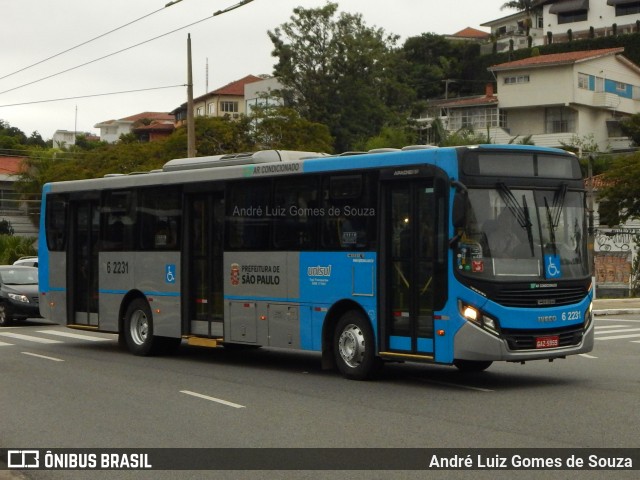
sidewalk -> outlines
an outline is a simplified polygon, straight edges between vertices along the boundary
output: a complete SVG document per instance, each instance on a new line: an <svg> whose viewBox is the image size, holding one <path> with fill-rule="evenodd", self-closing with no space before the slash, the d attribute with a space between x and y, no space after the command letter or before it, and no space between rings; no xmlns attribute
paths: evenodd
<svg viewBox="0 0 640 480"><path fill-rule="evenodd" d="M640 298L621 298L619 299L597 299L594 301L593 310L594 315L607 315L630 314L640 314Z"/></svg>

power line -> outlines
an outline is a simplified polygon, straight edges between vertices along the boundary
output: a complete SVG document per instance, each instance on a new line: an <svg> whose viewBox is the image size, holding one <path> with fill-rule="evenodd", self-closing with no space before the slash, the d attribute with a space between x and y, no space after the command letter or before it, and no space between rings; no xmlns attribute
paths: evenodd
<svg viewBox="0 0 640 480"><path fill-rule="evenodd" d="M0 79L1 80L12 76L48 61L92 42L124 28L138 22L155 14L176 3L178 3L183 0L177 0L169 3L163 7L140 17L116 28L99 35L74 46L50 56L13 72L3 76Z"/></svg>
<svg viewBox="0 0 640 480"><path fill-rule="evenodd" d="M185 29L203 22L218 15L222 14L240 7L254 1L252 0L244 0L236 4L223 10L216 11L213 15L183 26L165 33L141 42L84 63L67 69L15 87L0 92L0 95L37 83L77 69L91 64L137 47Z"/></svg>
<svg viewBox="0 0 640 480"><path fill-rule="evenodd" d="M17 103L13 104L0 105L0 108L7 107L11 107L53 102L88 98L122 94L142 92L149 91L182 87L186 86L184 83L179 85L175 85L156 87L152 87L141 89L128 90L124 91L102 93L60 98L34 101Z"/></svg>

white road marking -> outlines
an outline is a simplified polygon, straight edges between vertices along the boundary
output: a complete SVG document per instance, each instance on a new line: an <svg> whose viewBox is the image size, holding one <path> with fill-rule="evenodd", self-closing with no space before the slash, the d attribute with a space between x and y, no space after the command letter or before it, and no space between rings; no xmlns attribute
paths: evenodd
<svg viewBox="0 0 640 480"><path fill-rule="evenodd" d="M438 381L422 378L416 377L412 378L417 379L426 383L443 386L449 387L453 387L470 390L484 392L494 392L495 390L488 389L477 387L473 387L471 386L452 383Z"/></svg>
<svg viewBox="0 0 640 480"><path fill-rule="evenodd" d="M596 340L609 340L622 339L629 338L640 337L640 334L630 334L626 335L622 335L603 337L596 337Z"/></svg>
<svg viewBox="0 0 640 480"><path fill-rule="evenodd" d="M598 357L587 354L578 354L581 356L587 358L593 359L597 359Z"/></svg>
<svg viewBox="0 0 640 480"><path fill-rule="evenodd" d="M46 339L22 334L10 332L0 332L0 336L2 336L19 339L32 342L46 344L63 343L57 340Z"/></svg>
<svg viewBox="0 0 640 480"><path fill-rule="evenodd" d="M620 333L631 332L640 331L640 328L627 328L623 329L611 330L595 332L598 334Z"/></svg>
<svg viewBox="0 0 640 480"><path fill-rule="evenodd" d="M246 408L245 406L234 403L224 400L190 391L183 390L179 392L189 395L207 400L218 403L238 409L242 408Z"/></svg>
<svg viewBox="0 0 640 480"><path fill-rule="evenodd" d="M79 339L95 342L106 341L110 341L110 339L95 336L73 333L64 331L50 330L41 330L37 332L51 335Z"/></svg>
<svg viewBox="0 0 640 480"><path fill-rule="evenodd" d="M46 356L28 352L20 352L23 354L31 356L49 360L59 362L64 362L64 360L52 357Z"/></svg>
<svg viewBox="0 0 640 480"><path fill-rule="evenodd" d="M0 341L0 346L11 346L14 344L3 342Z"/></svg>
<svg viewBox="0 0 640 480"><path fill-rule="evenodd" d="M595 330L601 329L616 328L628 328L628 325L604 325L602 326L594 326Z"/></svg>

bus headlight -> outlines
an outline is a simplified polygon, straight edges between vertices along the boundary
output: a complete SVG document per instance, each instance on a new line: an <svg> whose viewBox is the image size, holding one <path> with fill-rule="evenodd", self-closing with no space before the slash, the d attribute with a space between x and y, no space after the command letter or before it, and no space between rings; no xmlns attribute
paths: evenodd
<svg viewBox="0 0 640 480"><path fill-rule="evenodd" d="M463 318L486 330L495 335L499 335L499 326L498 321L476 308L461 301L459 301L459 311Z"/></svg>

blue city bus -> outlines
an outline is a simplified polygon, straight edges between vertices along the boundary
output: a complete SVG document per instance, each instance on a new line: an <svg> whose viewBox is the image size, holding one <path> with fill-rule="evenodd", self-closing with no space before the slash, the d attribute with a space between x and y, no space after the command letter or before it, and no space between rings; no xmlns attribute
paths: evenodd
<svg viewBox="0 0 640 480"><path fill-rule="evenodd" d="M410 361L454 365L464 371L483 371L494 361L523 362L590 352L593 346L592 287L587 239L584 185L577 156L561 150L530 146L484 145L469 147L436 148L423 146L338 155L269 150L251 153L171 160L159 171L48 184L44 186L39 244L41 315L71 328L117 333L120 342L138 356L174 351L183 341L191 345L232 348L267 347L320 352L323 368L337 368L347 378L369 379L384 362Z"/></svg>

